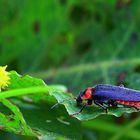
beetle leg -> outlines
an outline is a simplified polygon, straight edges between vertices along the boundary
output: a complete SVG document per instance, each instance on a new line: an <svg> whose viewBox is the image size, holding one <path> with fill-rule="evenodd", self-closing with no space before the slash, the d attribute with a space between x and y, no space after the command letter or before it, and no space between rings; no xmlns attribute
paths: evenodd
<svg viewBox="0 0 140 140"><path fill-rule="evenodd" d="M94 103L98 106L102 108L104 110L105 110L106 113L108 113L108 108L103 105L102 103L96 100L94 100Z"/></svg>
<svg viewBox="0 0 140 140"><path fill-rule="evenodd" d="M72 116L79 115L88 104L83 105L82 108L77 112L70 115Z"/></svg>
<svg viewBox="0 0 140 140"><path fill-rule="evenodd" d="M115 101L111 100L109 100L108 103L109 106L113 106L117 107L117 103Z"/></svg>
<svg viewBox="0 0 140 140"><path fill-rule="evenodd" d="M92 105L92 101L94 100L88 100L87 103L88 105Z"/></svg>
<svg viewBox="0 0 140 140"><path fill-rule="evenodd" d="M134 108L138 111L140 111L140 108L138 108L134 106L132 107Z"/></svg>

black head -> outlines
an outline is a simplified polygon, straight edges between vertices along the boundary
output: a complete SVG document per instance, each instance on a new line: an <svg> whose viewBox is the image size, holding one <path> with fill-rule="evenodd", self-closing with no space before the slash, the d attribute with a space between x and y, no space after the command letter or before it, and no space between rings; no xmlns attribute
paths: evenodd
<svg viewBox="0 0 140 140"><path fill-rule="evenodd" d="M83 100L93 100L93 93L94 89L95 88L89 87L83 91L82 90L76 100L78 106L79 105L81 104Z"/></svg>
<svg viewBox="0 0 140 140"><path fill-rule="evenodd" d="M83 104L82 103L83 99L81 97L84 93L82 90L79 95L76 99L77 105Z"/></svg>

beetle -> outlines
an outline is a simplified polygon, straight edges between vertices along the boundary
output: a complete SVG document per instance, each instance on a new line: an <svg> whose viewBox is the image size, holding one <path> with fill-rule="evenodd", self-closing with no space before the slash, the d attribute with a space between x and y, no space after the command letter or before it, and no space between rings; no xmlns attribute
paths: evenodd
<svg viewBox="0 0 140 140"><path fill-rule="evenodd" d="M82 90L79 95L76 99L77 105L81 105L84 100L88 101L87 102L80 110L80 111L73 114L71 115L76 115L80 114L87 105L92 105L93 102L98 106L102 108L107 114L108 110L108 107L113 106L117 106L119 104L124 106L136 108L134 109L139 110L140 104L140 91L135 90L127 88L126 89L123 85L119 86L109 85L101 84L94 87L90 87L86 88L83 92Z"/></svg>

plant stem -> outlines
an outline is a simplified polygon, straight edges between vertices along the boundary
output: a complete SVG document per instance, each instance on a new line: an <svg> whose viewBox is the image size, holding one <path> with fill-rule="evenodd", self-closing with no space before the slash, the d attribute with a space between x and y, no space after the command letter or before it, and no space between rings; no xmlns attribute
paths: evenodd
<svg viewBox="0 0 140 140"><path fill-rule="evenodd" d="M34 94L44 92L49 92L54 91L54 88L53 88L46 86L39 86L35 87L29 87L25 88L17 89L6 91L0 93L0 99L8 98L12 97L25 95L30 94Z"/></svg>
<svg viewBox="0 0 140 140"><path fill-rule="evenodd" d="M92 64L91 63L87 64L83 64L82 66L82 64L77 66L73 66L68 68L52 69L51 69L46 72L46 71L38 73L33 73L29 74L31 75L42 78L46 78L53 77L57 75L62 75L60 74L67 75L73 73L85 72L90 70L91 71L99 69L99 68L104 69L104 68L108 69L108 67L119 66L123 66L125 65L133 67L134 66L139 64L140 62L140 58L132 58L132 59L116 60L113 61L111 60L104 61Z"/></svg>
<svg viewBox="0 0 140 140"><path fill-rule="evenodd" d="M115 135L109 140L116 140L121 139L122 136L126 134L124 133L129 133L129 129L130 130L137 125L140 121L140 117L137 117L137 118L123 128L118 131L117 131L116 135Z"/></svg>

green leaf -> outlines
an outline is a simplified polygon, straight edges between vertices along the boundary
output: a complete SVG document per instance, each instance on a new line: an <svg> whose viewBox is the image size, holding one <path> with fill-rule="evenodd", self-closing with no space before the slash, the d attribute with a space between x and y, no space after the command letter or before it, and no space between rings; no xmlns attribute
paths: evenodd
<svg viewBox="0 0 140 140"><path fill-rule="evenodd" d="M35 104L29 105L31 104L21 102L18 106L23 114L24 117L27 122L27 123L34 131L35 132L39 134L38 136L43 136L45 135L57 137L56 136L66 137L76 139L81 139L81 138L80 131L81 133L80 126L80 122L73 118L69 116L65 110L62 106L57 109L52 109L51 111L51 106L54 104L39 103L41 104Z"/></svg>
<svg viewBox="0 0 140 140"><path fill-rule="evenodd" d="M27 75L25 76L21 76L14 71L12 71L10 76L11 78L11 83L8 88L8 91L2 92L1 91L0 98L3 104L4 105L10 109L13 113L14 119L15 120L13 124L19 129L19 123L21 127L22 125L22 131L20 131L21 134L28 135L32 135L49 137L49 135L53 135L55 137L62 137L77 138L81 139L80 138L79 132L80 126L79 120L87 120L93 119L101 115L106 114L102 109L94 105L86 108L84 110L81 114L72 117L73 112L74 113L79 111L81 107L76 107L76 102L72 94L66 92L67 89L63 86L59 85L59 86L52 85L54 86L47 86L43 81L43 80L31 77ZM137 111L133 108L128 108L121 106L117 107L110 107L108 111L107 115L113 115L118 117L125 113L130 113L135 112ZM55 100L51 97L55 97L59 104L63 104L68 112L65 111L64 107L60 106L59 108L55 108L51 109L52 105L53 105ZM4 98L22 96L24 95L26 98L20 97L11 99L12 103ZM34 96L38 96L38 102L36 102L36 100L27 100L27 98L31 99L33 99ZM12 126L8 125L6 126L7 130L11 131ZM14 133L18 133L20 132L16 130L18 129L14 129ZM44 103L39 102L42 99L44 99ZM75 117L78 119L76 121L73 117ZM29 94L33 94L30 97ZM46 93L50 93L48 94L46 96ZM15 105L11 104L14 103ZM68 132L71 131L71 133ZM10 116L5 116L8 117Z"/></svg>
<svg viewBox="0 0 140 140"><path fill-rule="evenodd" d="M10 75L11 81L10 79L11 82L8 87L8 89L14 89L27 87L36 86L46 86L45 82L43 80L36 78L34 78L28 75L23 76L18 74L16 71L12 71L11 70Z"/></svg>
<svg viewBox="0 0 140 140"><path fill-rule="evenodd" d="M18 89L23 88L30 87L43 86L47 86L43 80L36 78L34 78L28 75L23 76L19 75L16 71L11 71L10 74L10 79L11 77L10 84L8 87L8 90L14 89ZM34 101L37 102L41 100L46 99L46 95L42 92L39 93L35 95L31 95L28 97L24 97L28 100L29 99Z"/></svg>
<svg viewBox="0 0 140 140"><path fill-rule="evenodd" d="M5 116L6 119L7 117L7 123L5 128L4 126L4 129L8 129L12 128L13 132L15 133L19 133L24 135L35 136L34 132L32 130L26 123L22 115L22 114L17 106L13 104L9 101L7 99L3 99L2 101L1 99L2 104L11 110L13 114L9 116ZM2 124L5 125L5 124L6 123ZM9 121L8 119L9 117Z"/></svg>
<svg viewBox="0 0 140 140"><path fill-rule="evenodd" d="M101 115L113 115L117 117L119 117L125 113L128 113L137 112L137 110L133 108L125 107L121 106L117 107L111 107L108 109L108 113L106 114L104 110L94 105L90 106L86 106L88 107L84 109L81 114L73 116L75 117L79 120L88 120L93 119ZM75 101L73 96L72 95L68 95L63 93L58 93L56 94L55 92L51 94L54 96L55 96L55 97L58 101L59 102L64 105L66 109L69 114L70 115L75 114L73 113L79 112L79 111L81 107L77 107L76 105L76 101Z"/></svg>
<svg viewBox="0 0 140 140"><path fill-rule="evenodd" d="M0 122L1 120L2 126L4 127L3 131L4 130L18 134L26 135L31 136L43 137L45 135L49 137L49 136L56 137L65 137L81 139L81 136L79 135L80 129L80 124L76 119L72 118L67 114L65 110L62 106L57 110L58 109L51 110L51 108L52 104L42 103L30 103L22 100L16 99L12 99L12 102L16 105L12 105L11 107L8 106L12 104L10 103L7 104L7 101L4 101L6 105L10 110L12 109L14 112L14 114L11 114L11 112L3 107L0 107L1 110L6 114L8 115L1 117ZM9 116L8 114L10 113L11 115ZM20 113L21 110L22 114ZM1 113L0 116L2 116ZM22 115L23 113L23 117ZM11 120L12 118L12 122Z"/></svg>
<svg viewBox="0 0 140 140"><path fill-rule="evenodd" d="M31 77L27 75L26 76L22 76L18 74L14 71L12 71L10 75L11 78L10 83L11 83L7 89L7 91L2 91L0 95L0 99L2 103L5 106L1 106L0 109L3 113L0 114L2 116L0 120L2 124L2 129L11 132L24 135L42 137L47 137L66 138L66 137L74 139L74 138L79 139L81 139L81 135L79 135L80 125L79 121L69 116L65 109L61 106L58 110L56 109L51 109L51 108L55 103L54 95L53 94L54 92L57 96L57 91L63 95L68 94L66 93L62 92L67 90L66 87L59 85L47 86L43 81L43 80ZM38 96L38 100L33 100L33 96ZM9 101L5 98L10 98L10 101Z"/></svg>

